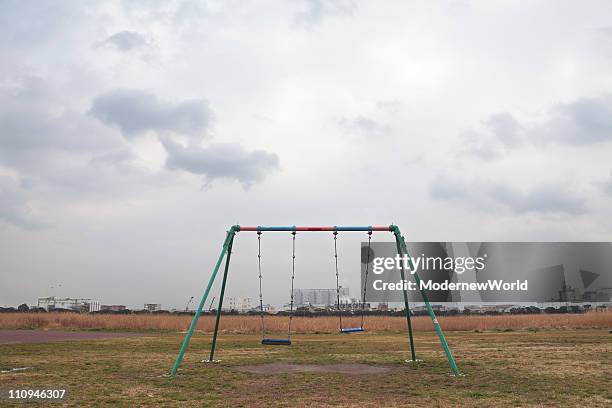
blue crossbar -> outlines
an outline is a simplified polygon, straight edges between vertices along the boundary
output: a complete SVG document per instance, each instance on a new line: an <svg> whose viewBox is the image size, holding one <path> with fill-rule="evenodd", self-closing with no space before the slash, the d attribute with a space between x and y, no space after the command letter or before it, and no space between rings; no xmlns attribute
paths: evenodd
<svg viewBox="0 0 612 408"><path fill-rule="evenodd" d="M343 328L341 329L341 333L349 333L358 332L362 332L365 330L361 327L357 327L355 328Z"/></svg>
<svg viewBox="0 0 612 408"><path fill-rule="evenodd" d="M291 345L291 340L289 339L262 339L261 344L264 345Z"/></svg>

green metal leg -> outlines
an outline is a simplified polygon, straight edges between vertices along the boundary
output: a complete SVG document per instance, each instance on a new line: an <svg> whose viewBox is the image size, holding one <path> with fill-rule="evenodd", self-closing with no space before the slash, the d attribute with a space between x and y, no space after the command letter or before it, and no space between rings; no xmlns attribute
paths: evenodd
<svg viewBox="0 0 612 408"><path fill-rule="evenodd" d="M409 338L410 342L411 356L413 362L417 362L414 345L413 335L409 305L407 292L404 288L403 293L405 307L405 311L408 328ZM399 255L402 256L403 252L399 241L396 236L397 251ZM404 265L402 264L400 271L402 281L406 281L404 269Z"/></svg>
<svg viewBox="0 0 612 408"><path fill-rule="evenodd" d="M458 376L460 373L452 355L451 351L447 343L444 335L433 310L430 304L427 296L424 290L421 289L421 281L420 277L416 271L412 262L406 245L405 240L397 226L392 226L392 230L400 244L401 248L408 257L411 270L415 272L413 274L416 284L418 285L419 289L435 328L437 334L445 352L454 375Z"/></svg>
<svg viewBox="0 0 612 408"><path fill-rule="evenodd" d="M216 317L213 335L211 348L209 357L208 362L214 362L214 354L216 346L217 337L219 324L221 315L224 296L230 261L234 237L234 234L230 240L227 252L226 260L220 295Z"/></svg>
<svg viewBox="0 0 612 408"><path fill-rule="evenodd" d="M228 249L230 240L239 227L233 226L227 233L220 255L214 268L207 286L199 304L198 308L193 318L178 355L172 368L170 373L174 378L179 367L196 326L200 315L210 291L225 254Z"/></svg>

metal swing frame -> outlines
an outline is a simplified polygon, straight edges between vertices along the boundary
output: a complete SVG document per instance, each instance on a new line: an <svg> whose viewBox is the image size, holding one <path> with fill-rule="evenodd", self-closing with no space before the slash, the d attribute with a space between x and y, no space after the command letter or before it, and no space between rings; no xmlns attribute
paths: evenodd
<svg viewBox="0 0 612 408"><path fill-rule="evenodd" d="M336 233L340 232L357 231L370 232L385 231L393 233L399 256L408 255L410 270L415 271L412 275L419 289L434 327L445 353L453 374L457 377L460 373L447 342L426 294L421 288L421 280L412 263L405 241L398 226L394 225L384 226L363 226L359 227L348 226L310 227L286 226L246 226L234 225L228 230L219 256L200 302L170 373L172 377L176 375L197 324L203 308L224 258L226 259L215 323L209 359L205 361L214 362L214 355L223 301L229 268L232 247L236 233L244 231L258 232L273 231L290 232L294 234L298 231L322 232L326 231ZM403 294L411 354L412 359L407 361L413 362L417 361L415 352L407 291L403 289ZM405 281L405 272L403 265L400 269L401 279Z"/></svg>

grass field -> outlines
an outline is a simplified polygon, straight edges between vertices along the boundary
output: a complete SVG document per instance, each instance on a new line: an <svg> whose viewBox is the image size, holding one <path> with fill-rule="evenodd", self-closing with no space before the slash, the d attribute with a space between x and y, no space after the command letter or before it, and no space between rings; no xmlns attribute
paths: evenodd
<svg viewBox="0 0 612 408"><path fill-rule="evenodd" d="M447 337L464 377L452 377L434 332L417 332L415 336L418 357L425 361L418 366L411 366L401 362L408 357L406 334L382 333L367 333L352 335L311 334L294 336L294 346L266 348L260 346L258 336L246 334L223 334L219 339L217 358L223 362L211 366L198 362L208 356L210 334L196 333L176 379L161 376L169 370L183 338L182 334L165 332L130 338L33 344L0 345L0 368L33 367L25 371L0 374L1 388L66 388L70 394L65 406L235 406L240 407L299 406L378 407L410 406L555 407L563 406L608 407L612 405L612 336L607 329L547 329L536 330L473 332L448 331ZM390 367L390 372L364 375L329 373L254 374L237 371L237 366L287 362L306 364L359 363Z"/></svg>

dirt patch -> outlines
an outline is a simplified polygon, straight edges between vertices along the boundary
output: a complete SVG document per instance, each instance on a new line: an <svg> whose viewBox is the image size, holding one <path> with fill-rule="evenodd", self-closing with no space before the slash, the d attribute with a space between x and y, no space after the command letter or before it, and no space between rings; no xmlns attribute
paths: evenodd
<svg viewBox="0 0 612 408"><path fill-rule="evenodd" d="M79 340L90 340L128 337L145 335L138 333L99 332L89 332L83 331L79 332L59 331L20 330L0 330L0 344L36 343L43 343L56 341Z"/></svg>
<svg viewBox="0 0 612 408"><path fill-rule="evenodd" d="M384 366L376 366L364 364L335 364L325 365L303 364L270 363L272 364L240 366L235 368L237 371L261 374L296 373L331 373L354 374L375 374L388 372L392 370L392 367Z"/></svg>

